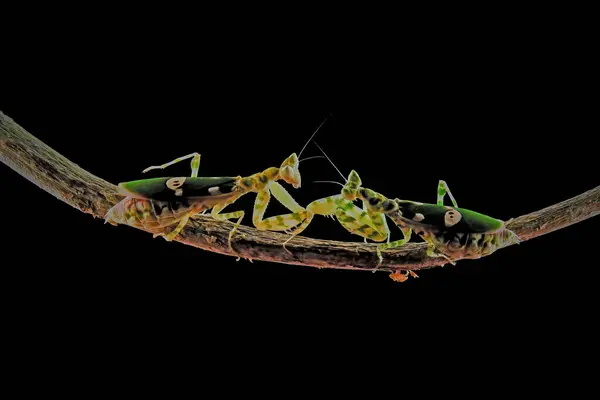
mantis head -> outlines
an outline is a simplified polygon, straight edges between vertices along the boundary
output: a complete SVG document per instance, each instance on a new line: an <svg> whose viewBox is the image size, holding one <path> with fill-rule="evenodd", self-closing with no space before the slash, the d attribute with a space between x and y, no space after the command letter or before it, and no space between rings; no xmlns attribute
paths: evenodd
<svg viewBox="0 0 600 400"><path fill-rule="evenodd" d="M299 163L298 156L294 153L285 159L281 165L279 173L282 179L286 182L291 185L296 189L301 187L301 176L299 170Z"/></svg>
<svg viewBox="0 0 600 400"><path fill-rule="evenodd" d="M342 196L347 200L352 201L358 197L357 193L361 187L362 182L358 174L355 170L352 170L349 175L347 181L342 190Z"/></svg>

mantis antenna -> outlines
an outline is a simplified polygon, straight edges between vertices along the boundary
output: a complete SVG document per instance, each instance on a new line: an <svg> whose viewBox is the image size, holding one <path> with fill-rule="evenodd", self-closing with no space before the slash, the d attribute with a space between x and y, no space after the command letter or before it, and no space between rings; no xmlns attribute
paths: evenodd
<svg viewBox="0 0 600 400"><path fill-rule="evenodd" d="M299 159L300 157L307 146L311 141L320 129L329 118L331 116L327 116L325 119L318 127L312 135L305 144L298 156Z"/></svg>
<svg viewBox="0 0 600 400"><path fill-rule="evenodd" d="M340 171L330 158L327 155L322 148L318 145L316 141L314 143L319 149L327 159L333 166L340 175L345 182L347 182L347 180Z"/></svg>
<svg viewBox="0 0 600 400"><path fill-rule="evenodd" d="M326 158L323 156L313 156L309 157L299 160L299 163L301 163L301 162L313 159L320 158Z"/></svg>
<svg viewBox="0 0 600 400"><path fill-rule="evenodd" d="M339 185L343 187L345 187L345 185L339 182L333 181L313 181L313 183L331 183Z"/></svg>

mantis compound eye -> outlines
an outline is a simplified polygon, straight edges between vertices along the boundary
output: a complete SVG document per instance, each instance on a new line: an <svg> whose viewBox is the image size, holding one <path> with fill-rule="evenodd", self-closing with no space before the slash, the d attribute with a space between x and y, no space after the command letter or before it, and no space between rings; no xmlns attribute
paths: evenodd
<svg viewBox="0 0 600 400"><path fill-rule="evenodd" d="M285 166L280 170L280 174L283 180L289 184L290 184L295 188L299 188L301 185L301 177L299 171L289 166Z"/></svg>

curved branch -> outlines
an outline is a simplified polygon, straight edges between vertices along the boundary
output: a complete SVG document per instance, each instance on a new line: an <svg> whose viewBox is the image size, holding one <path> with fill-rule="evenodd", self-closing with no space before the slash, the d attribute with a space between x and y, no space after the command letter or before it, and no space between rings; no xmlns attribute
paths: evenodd
<svg viewBox="0 0 600 400"><path fill-rule="evenodd" d="M242 225L234 237L234 249L238 254L231 254L227 244L229 232L232 226L230 222L218 222L207 216L194 216L175 241L217 253L250 259L323 268L332 268L358 270L373 270L378 263L374 244L320 240L299 236L287 243L288 254L281 245L290 236L273 232L260 231ZM109 208L123 198L116 193L116 186L97 177L82 169L37 139L0 111L0 160L29 180L54 196L79 210L102 219ZM578 196L538 211L511 220L507 225L524 241L565 227L595 216L600 212L600 186ZM379 269L384 271L415 270L445 265L446 259L427 257L425 243L409 243L402 247L385 251L384 260Z"/></svg>

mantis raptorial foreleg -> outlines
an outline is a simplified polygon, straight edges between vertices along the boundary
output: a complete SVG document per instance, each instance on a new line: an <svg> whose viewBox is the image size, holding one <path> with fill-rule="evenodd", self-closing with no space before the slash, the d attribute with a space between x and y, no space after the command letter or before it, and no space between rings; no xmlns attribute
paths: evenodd
<svg viewBox="0 0 600 400"><path fill-rule="evenodd" d="M301 224L307 216L307 211L296 202L283 186L276 182L269 182L265 190L260 191L257 195L253 212L253 223L256 228L260 230L279 231L287 231ZM275 216L264 219L264 215L268 204L270 200L271 194L284 206L293 213Z"/></svg>
<svg viewBox="0 0 600 400"><path fill-rule="evenodd" d="M385 220L385 216L381 214L372 213L367 210L360 208L350 201L345 200L344 203L337 207L336 212L336 217L342 226L352 233L377 242L383 241L389 238L390 231Z"/></svg>
<svg viewBox="0 0 600 400"><path fill-rule="evenodd" d="M315 215L336 217L339 223L350 232L375 241L383 241L389 238L389 229L383 215L370 213L359 207L351 201L347 200L341 195L334 195L313 201L309 204L304 212L299 213L301 216L306 215L303 221L293 229L292 234L293 236L289 239L284 244L303 231L310 223Z"/></svg>

